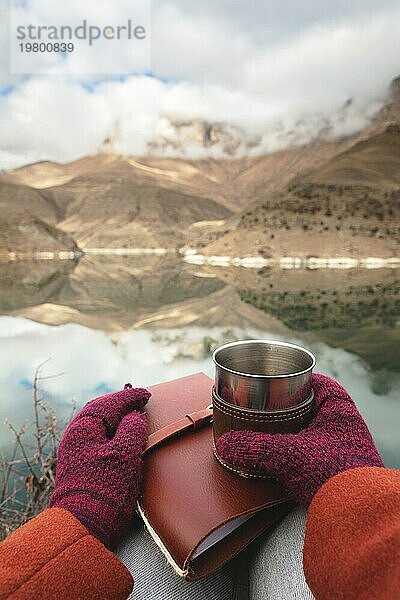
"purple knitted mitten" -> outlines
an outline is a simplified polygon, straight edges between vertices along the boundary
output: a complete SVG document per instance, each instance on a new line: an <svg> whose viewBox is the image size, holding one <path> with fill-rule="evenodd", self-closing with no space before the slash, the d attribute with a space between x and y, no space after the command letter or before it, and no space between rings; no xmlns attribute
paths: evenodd
<svg viewBox="0 0 400 600"><path fill-rule="evenodd" d="M300 504L307 507L318 490L328 479L343 471L358 467L369 466L384 466L367 427L350 396L339 383L323 375L317 374L313 376L312 384L315 394L314 419L308 427L296 434L267 434L248 431L234 431L224 434L217 442L217 453L225 462L239 468L245 468L257 472L270 474L280 479L293 493Z"/></svg>
<svg viewBox="0 0 400 600"><path fill-rule="evenodd" d="M133 389L128 383L123 390L97 398L89 402L70 423L61 441L58 451L55 490L50 499L49 506L62 508L69 511L87 528L89 532L110 548L113 539L128 523L132 517L141 481L141 453L147 437L147 424L146 417L138 411L143 409L151 394L146 389Z"/></svg>

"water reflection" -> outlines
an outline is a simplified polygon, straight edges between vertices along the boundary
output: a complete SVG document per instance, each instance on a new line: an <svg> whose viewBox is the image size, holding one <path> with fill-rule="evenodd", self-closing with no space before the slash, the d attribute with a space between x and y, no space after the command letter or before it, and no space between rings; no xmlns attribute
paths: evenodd
<svg viewBox="0 0 400 600"><path fill-rule="evenodd" d="M52 361L46 366L46 374L64 372L62 376L44 381L43 386L49 399L56 405L61 416L69 414L71 398L75 398L79 406L91 397L119 388L127 381L144 386L192 373L201 370L212 376L213 370L210 354L214 347L231 340L252 337L283 338L265 330L246 328L212 328L188 327L184 329L167 329L160 331L137 330L114 333L101 332L73 324L64 325L56 328L20 318L2 317L0 321L1 334L0 347L0 358L2 365L0 384L3 394L0 412L0 419L7 417L19 423L27 419L30 408L30 384L35 367L50 356ZM318 370L337 378L349 389L370 427L387 464L397 467L400 448L400 441L398 437L400 376L392 374L390 384L382 396L374 392L371 374L362 361L355 356L341 349L334 349L322 342L306 340L298 336L290 336L289 341L308 345L318 358ZM7 432L4 428L2 435L3 445L7 445Z"/></svg>
<svg viewBox="0 0 400 600"><path fill-rule="evenodd" d="M63 414L69 414L71 398L81 404L89 398L120 387L127 381L147 385L202 370L212 374L211 350L220 343L251 337L267 337L296 342L311 348L318 357L318 369L339 379L352 393L369 424L388 464L399 465L400 444L396 429L400 412L399 303L399 277L395 270L304 271L262 270L187 265L175 257L110 257L83 258L79 261L21 262L0 265L1 288L0 310L4 316L0 318L1 399L0 417L21 421L26 417L30 395L29 388L33 373L38 364L51 357L46 374L64 371L63 377L46 381L46 392ZM0 429L5 444L7 432Z"/></svg>

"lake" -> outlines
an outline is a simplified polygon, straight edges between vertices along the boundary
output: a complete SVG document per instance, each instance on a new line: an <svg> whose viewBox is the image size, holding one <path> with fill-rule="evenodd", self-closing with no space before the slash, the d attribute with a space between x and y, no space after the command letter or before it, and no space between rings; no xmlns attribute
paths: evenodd
<svg viewBox="0 0 400 600"><path fill-rule="evenodd" d="M399 272L394 269L332 269L310 270L198 266L186 264L177 257L110 257L106 256L70 261L20 261L0 264L2 286L0 297L1 423L6 418L17 424L30 420L32 379L36 366L49 358L42 375L62 374L42 382L47 401L56 407L61 419L69 415L73 398L80 407L88 399L122 387L128 381L138 386L146 386L199 371L213 375L212 352L216 346L236 339L261 338L285 340L307 346L317 357L317 370L338 379L349 391L367 422L387 466L400 467L400 440L397 427L400 421L399 290ZM2 448L7 451L10 441L7 428L0 426Z"/></svg>

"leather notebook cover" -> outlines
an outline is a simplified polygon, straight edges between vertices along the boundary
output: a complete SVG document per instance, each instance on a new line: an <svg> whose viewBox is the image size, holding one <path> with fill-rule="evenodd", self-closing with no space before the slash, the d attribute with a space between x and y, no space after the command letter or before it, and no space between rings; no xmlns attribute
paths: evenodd
<svg viewBox="0 0 400 600"><path fill-rule="evenodd" d="M142 495L138 502L138 509L150 533L168 561L178 574L188 580L200 579L223 565L263 532L279 522L292 508L293 502L289 493L281 484L272 480L259 480L243 478L227 470L215 459L212 449L212 426L205 410L211 403L213 380L201 372L190 376L149 387L152 395L145 409L149 424L149 446L144 454L144 473ZM201 418L194 423L184 415L198 412ZM186 422L189 428L181 427Z"/></svg>

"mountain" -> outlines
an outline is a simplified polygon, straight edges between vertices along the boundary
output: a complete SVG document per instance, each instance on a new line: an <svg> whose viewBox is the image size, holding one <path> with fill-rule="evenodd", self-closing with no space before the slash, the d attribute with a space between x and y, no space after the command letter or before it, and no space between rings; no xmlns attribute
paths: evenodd
<svg viewBox="0 0 400 600"><path fill-rule="evenodd" d="M280 189L296 175L313 166L323 163L349 144L347 141L311 144L307 146L295 147L258 157L244 157L240 159L215 159L211 158L193 161L176 158L166 158L149 156L138 158L109 154L99 154L65 164L42 162L5 172L0 175L0 181L27 186L39 190L52 189L70 184L75 179L85 178L91 180L99 177L110 182L128 179L133 185L149 185L185 194L211 198L234 212L246 206L260 189Z"/></svg>
<svg viewBox="0 0 400 600"><path fill-rule="evenodd" d="M206 255L247 255L250 247L264 257L291 256L375 256L390 257L397 253L400 240L400 124L392 123L358 141L323 164L295 177L280 191L259 193L252 204L225 224L225 232L215 236L203 236L198 245Z"/></svg>
<svg viewBox="0 0 400 600"><path fill-rule="evenodd" d="M188 244L195 244L203 235L207 235L204 245L225 231L224 223L266 189L279 190L297 174L313 165L320 164L349 144L347 142L318 144L290 149L264 156L231 160L206 159L198 161L147 157L139 159L116 155L102 154L63 165L49 162L42 162L0 174L0 189L7 189L2 205L5 212L13 212L16 205L23 207L33 217L39 217L71 237L79 247L158 247L175 248ZM37 238L37 250L50 250L53 245ZM3 244L0 248L9 248Z"/></svg>
<svg viewBox="0 0 400 600"><path fill-rule="evenodd" d="M189 226L202 220L213 221L224 220L232 214L227 208L212 200L159 187L139 184L127 177L115 178L106 173L100 173L96 176L78 177L66 184L45 190L45 195L53 199L61 209L61 217L57 224L58 228L72 236L80 247L100 247L119 248L128 247L151 248L177 248L186 242L186 230Z"/></svg>
<svg viewBox="0 0 400 600"><path fill-rule="evenodd" d="M399 118L400 112L400 82L396 79L392 84L386 105L366 130L350 137L334 140L321 132L309 143L265 155L237 157L236 149L242 144L249 153L257 140L244 140L244 132L226 123L186 122L170 121L152 149L196 143L210 149L221 146L227 158L205 158L201 160L149 156L138 158L111 154L112 144L106 144L102 153L65 164L43 162L0 173L0 199L3 216L1 227L0 252L49 251L82 247L196 249L207 255L242 256L258 254L262 256L306 255L392 256L398 248L398 230L400 174ZM20 224L26 235L18 236Z"/></svg>
<svg viewBox="0 0 400 600"><path fill-rule="evenodd" d="M168 154L168 152L177 152L182 151L186 154L192 150L197 153L202 149L217 149L217 153L224 158L231 158L239 154L247 154L260 143L260 136L252 137L247 135L243 129L226 123L210 122L201 120L185 121L163 118L157 138L149 144L150 153L157 156Z"/></svg>
<svg viewBox="0 0 400 600"><path fill-rule="evenodd" d="M0 253L32 253L36 251L61 252L77 250L76 242L68 234L53 225L57 222L57 208L53 202L43 197L40 193L33 189L25 186L8 184L0 181Z"/></svg>
<svg viewBox="0 0 400 600"><path fill-rule="evenodd" d="M315 164L314 156L330 155L334 150L327 146L323 148L294 149L264 157L231 161L208 160L189 162L178 159L144 159L138 160L120 156L102 155L87 158L64 165L43 162L5 173L0 176L0 191L4 213L11 214L20 206L33 218L39 218L74 240L79 247L126 247L135 246L153 248L157 247L176 248L196 240L205 233L213 236L233 213L238 211L261 188L278 189L289 179L295 169L301 172L303 165ZM53 250L54 243L35 236L36 250ZM31 250L33 240L27 240L12 251ZM2 240L0 248L9 249L9 244Z"/></svg>
<svg viewBox="0 0 400 600"><path fill-rule="evenodd" d="M388 99L386 104L380 112L379 118L382 123L387 124L396 123L400 123L400 77L396 77L391 83L389 89L388 95Z"/></svg>
<svg viewBox="0 0 400 600"><path fill-rule="evenodd" d="M365 186L376 188L392 189L400 186L400 122L398 123L388 124L384 130L357 142L345 151L339 153L325 164L298 178L297 181L325 185L332 185Z"/></svg>
<svg viewBox="0 0 400 600"><path fill-rule="evenodd" d="M139 175L135 177L135 170L126 159L115 157L101 156L82 160L79 165L68 164L63 173L51 163L43 163L5 174L0 182L0 200L3 215L8 215L4 225L0 249L20 252L32 249L48 251L59 247L50 236L59 240L62 247L89 246L164 248L176 248L185 243L185 231L190 225L203 221L218 221L228 218L232 213L228 208L213 200L150 184L155 178L150 178L139 169ZM22 214L23 210L24 222L28 219L32 221L31 238L21 237L13 249L7 241L12 240ZM48 223L49 239L34 232L34 223L43 228ZM36 188L26 186L29 180ZM57 185L47 186L50 182Z"/></svg>

